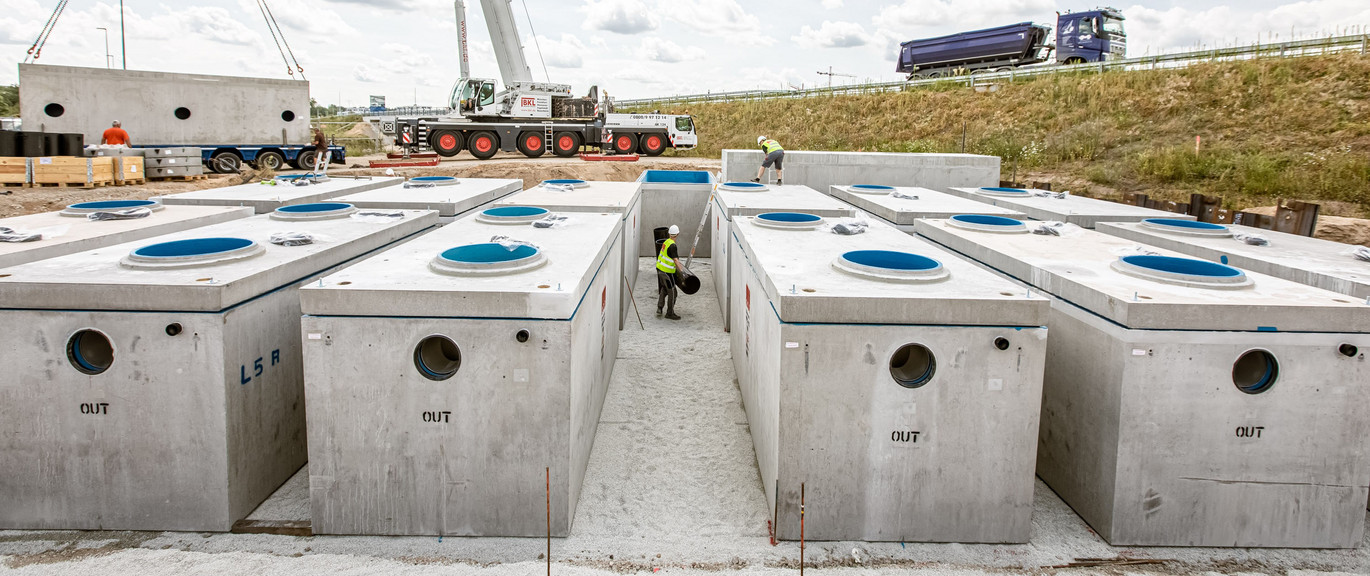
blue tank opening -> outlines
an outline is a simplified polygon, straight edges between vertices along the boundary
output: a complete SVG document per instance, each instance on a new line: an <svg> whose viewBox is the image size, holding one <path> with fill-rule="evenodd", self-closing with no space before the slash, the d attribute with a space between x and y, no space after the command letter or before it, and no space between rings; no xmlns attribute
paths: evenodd
<svg viewBox="0 0 1370 576"><path fill-rule="evenodd" d="M579 185L587 183L586 181L579 179L551 179L547 180L544 180L543 183L557 185Z"/></svg>
<svg viewBox="0 0 1370 576"><path fill-rule="evenodd" d="M441 258L453 262L476 264L487 264L516 261L532 257L538 254L538 249L525 245L520 245L511 250L498 243L482 243L462 246L449 249L441 253Z"/></svg>
<svg viewBox="0 0 1370 576"><path fill-rule="evenodd" d="M446 176L423 176L419 177L414 177L409 180L412 182L431 183L444 182L448 182L456 180L456 177Z"/></svg>
<svg viewBox="0 0 1370 576"><path fill-rule="evenodd" d="M733 188L747 188L760 189L766 187L764 184L751 182L728 182L723 185Z"/></svg>
<svg viewBox="0 0 1370 576"><path fill-rule="evenodd" d="M111 201L98 201L86 202L69 205L67 208L73 209L92 210L101 210L124 209L142 207L150 207L159 204L155 201L147 200L115 200Z"/></svg>
<svg viewBox="0 0 1370 576"><path fill-rule="evenodd" d="M890 191L894 190L894 187L890 186L882 185L860 184L851 185L850 188L861 190L867 190Z"/></svg>
<svg viewBox="0 0 1370 576"><path fill-rule="evenodd" d="M645 170L638 180L645 183L673 183L696 184L710 184L714 182L713 175L706 171L664 170Z"/></svg>
<svg viewBox="0 0 1370 576"><path fill-rule="evenodd" d="M1191 276L1202 276L1218 278L1228 278L1244 276L1243 272L1239 269L1221 264L1196 259L1150 255L1135 255L1121 257L1122 262L1142 268L1163 272Z"/></svg>
<svg viewBox="0 0 1370 576"><path fill-rule="evenodd" d="M774 222L789 223L811 223L820 221L821 217L811 214L787 212L775 212L773 213L764 213L757 216L758 219Z"/></svg>
<svg viewBox="0 0 1370 576"><path fill-rule="evenodd" d="M1002 193L1025 194L1029 193L1026 190L1022 189L1003 187L982 187L981 190Z"/></svg>
<svg viewBox="0 0 1370 576"><path fill-rule="evenodd" d="M529 217L547 214L548 210L543 208L527 206L506 206L487 209L482 212L484 216L509 218L516 217Z"/></svg>
<svg viewBox="0 0 1370 576"><path fill-rule="evenodd" d="M1269 390L1279 377L1279 368L1277 360L1270 352L1263 350L1251 350L1242 354L1233 365L1232 376L1234 385L1243 392L1250 394L1258 394Z"/></svg>
<svg viewBox="0 0 1370 576"><path fill-rule="evenodd" d="M136 256L150 258L174 258L179 257L202 256L239 250L254 245L253 241L240 238L198 238L160 243L142 247L137 249L132 253Z"/></svg>
<svg viewBox="0 0 1370 576"><path fill-rule="evenodd" d="M1144 219L1146 223L1155 225L1198 230L1212 230L1217 231L1228 230L1227 226L1211 223L1189 220L1162 218Z"/></svg>
<svg viewBox="0 0 1370 576"><path fill-rule="evenodd" d="M338 211L353 208L352 204L337 202L323 202L315 203L301 204L281 207L275 210L278 212L303 214L325 212Z"/></svg>
<svg viewBox="0 0 1370 576"><path fill-rule="evenodd" d="M1015 227L1023 225L1022 221L1007 217L987 215L954 215L951 219L962 223L986 226L996 226Z"/></svg>
<svg viewBox="0 0 1370 576"><path fill-rule="evenodd" d="M879 250L861 250L844 253L842 258L855 264L876 268L905 271L919 271L934 270L941 267L941 263L931 258L915 254L903 252Z"/></svg>

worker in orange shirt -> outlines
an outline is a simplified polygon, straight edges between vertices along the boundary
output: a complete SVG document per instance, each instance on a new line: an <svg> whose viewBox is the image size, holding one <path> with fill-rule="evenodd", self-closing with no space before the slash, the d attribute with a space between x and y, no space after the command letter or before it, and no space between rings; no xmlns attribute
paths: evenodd
<svg viewBox="0 0 1370 576"><path fill-rule="evenodd" d="M112 122L112 127L104 131L102 138L101 144L108 145L120 145L127 146L131 145L130 135L125 130L121 128L121 123L117 120Z"/></svg>

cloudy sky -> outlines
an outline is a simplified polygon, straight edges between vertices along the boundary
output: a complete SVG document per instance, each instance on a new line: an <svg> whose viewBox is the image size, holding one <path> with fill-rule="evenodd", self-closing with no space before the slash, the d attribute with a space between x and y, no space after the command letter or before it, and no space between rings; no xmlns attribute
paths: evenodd
<svg viewBox="0 0 1370 576"><path fill-rule="evenodd" d="M513 5L534 76L544 78L538 47L551 80L571 84L578 93L595 83L621 98L827 83L820 69L853 76L832 78L835 83L901 78L893 69L899 41L1028 20L1054 25L1056 10L1091 9L1095 1L1011 0L563 0L514 0ZM444 103L458 72L453 3L446 0L277 0L270 4L309 80L314 97L323 104L365 105L367 95L386 95L389 105ZM125 0L128 65L130 69L288 78L255 0ZM1370 30L1370 0L1149 0L1118 3L1126 15L1130 56ZM74 0L63 13L38 61L46 64L99 67L105 65L104 33L96 28L108 27L115 67L119 66L119 12L117 0ZM6 0L0 15L0 83L17 83L17 67L58 1ZM472 75L495 78L498 72L478 0L468 0Z"/></svg>

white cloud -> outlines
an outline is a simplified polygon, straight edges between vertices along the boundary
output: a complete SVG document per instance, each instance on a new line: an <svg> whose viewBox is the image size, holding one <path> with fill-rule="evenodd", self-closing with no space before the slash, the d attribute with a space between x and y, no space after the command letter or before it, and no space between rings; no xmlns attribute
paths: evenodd
<svg viewBox="0 0 1370 576"><path fill-rule="evenodd" d="M829 10L841 8L843 5L843 0L822 0L822 5L825 9L829 9Z"/></svg>
<svg viewBox="0 0 1370 576"><path fill-rule="evenodd" d="M669 0L659 5L660 11L666 16L698 32L715 36L722 36L742 44L768 46L775 43L775 39L762 34L760 20L754 15L748 12L735 0Z"/></svg>
<svg viewBox="0 0 1370 576"><path fill-rule="evenodd" d="M1246 12L1223 6L1203 10L1175 7L1163 10L1134 5L1124 10L1129 40L1129 55L1137 55L1190 50L1199 47L1215 47L1252 44L1257 41L1274 42L1344 33L1340 28L1370 24L1370 5L1360 0L1312 0L1289 3L1258 12Z"/></svg>
<svg viewBox="0 0 1370 576"><path fill-rule="evenodd" d="M667 63L677 63L704 58L706 54L704 50L695 46L683 47L671 41L657 38L644 38L637 52L648 60Z"/></svg>
<svg viewBox="0 0 1370 576"><path fill-rule="evenodd" d="M538 36L538 45L541 49L544 60L549 67L562 68L581 68L585 62L583 56L588 48L573 34L562 34L560 39L553 39L542 36ZM536 66L535 62L530 61L530 66Z"/></svg>
<svg viewBox="0 0 1370 576"><path fill-rule="evenodd" d="M585 5L580 9L587 14L583 25L586 29L603 30L620 34L635 34L654 30L659 27L659 20L641 0L585 0Z"/></svg>
<svg viewBox="0 0 1370 576"><path fill-rule="evenodd" d="M803 26L799 34L790 38L802 47L817 46L827 48L844 48L860 46L867 44L869 36L861 25L849 22L840 22L824 21L817 31L807 25Z"/></svg>
<svg viewBox="0 0 1370 576"><path fill-rule="evenodd" d="M1057 3L1053 0L904 0L899 4L882 7L872 20L877 26L885 26L903 30L912 30L954 25L961 30L970 30L984 26L1008 24L1026 20L1042 21L1055 13Z"/></svg>
<svg viewBox="0 0 1370 576"><path fill-rule="evenodd" d="M374 71L364 64L357 64L353 69L353 80L364 83L378 83L384 81Z"/></svg>

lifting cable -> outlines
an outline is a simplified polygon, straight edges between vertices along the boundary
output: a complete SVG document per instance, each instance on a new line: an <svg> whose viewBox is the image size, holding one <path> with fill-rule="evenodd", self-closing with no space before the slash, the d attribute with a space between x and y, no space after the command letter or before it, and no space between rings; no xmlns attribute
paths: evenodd
<svg viewBox="0 0 1370 576"><path fill-rule="evenodd" d="M525 14L529 22L530 32L532 36L538 53L539 59L542 64L546 80L550 83L550 77L543 57L535 30L534 30L530 12L527 7L526 0L523 0L522 4L525 9Z"/></svg>
<svg viewBox="0 0 1370 576"><path fill-rule="evenodd" d="M24 62L28 63L31 59L36 61L41 55L41 51L52 32L58 19L63 12L68 3L68 0L60 0L33 44L28 50Z"/></svg>
<svg viewBox="0 0 1370 576"><path fill-rule="evenodd" d="M283 60L288 74L293 78L295 71L299 70L301 78L306 80L303 68L299 64L285 38L284 32L280 28L269 8L266 0L257 0L258 7L263 16L265 22ZM287 51L290 56L287 58ZM292 60L294 65L292 68Z"/></svg>

